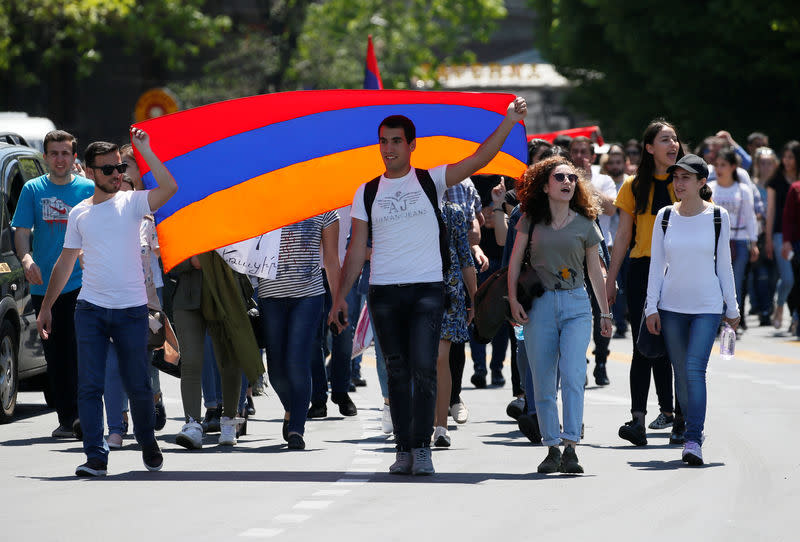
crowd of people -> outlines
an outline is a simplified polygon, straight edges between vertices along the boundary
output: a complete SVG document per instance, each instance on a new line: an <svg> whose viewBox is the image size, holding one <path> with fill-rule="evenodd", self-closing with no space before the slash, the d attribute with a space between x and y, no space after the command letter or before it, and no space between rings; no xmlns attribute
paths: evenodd
<svg viewBox="0 0 800 542"><path fill-rule="evenodd" d="M630 375L631 419L619 427L618 436L636 446L647 445L647 429L671 429L670 444L683 445L682 460L701 465L707 398L704 378L714 339L725 324L745 333L747 313L760 323L800 335L800 300L794 280L800 248L800 143L791 140L776 153L763 133L750 134L745 150L724 130L704 140L691 154L670 122L660 118L648 124L641 139L600 146L587 137L530 140L527 171L518 179L475 174L493 160L513 127L528 113L524 99L515 99L497 128L470 157L427 170L412 167L416 138L414 122L398 114L385 118L376 129L385 173L358 188L351 204L282 228L276 277L258 278L238 274L214 251L197 254L163 274L153 213L178 191L178 184L152 150L148 134L132 127L130 146L95 141L86 148L81 166L74 136L58 129L43 140L48 173L24 185L13 219L15 246L29 281L58 418L53 438L81 438L87 460L75 470L78 476L105 476L110 450L119 449L128 430L128 407L147 470L160 470L164 460L154 433L165 428L166 417L158 367L178 376L185 422L173 440L187 449L202 449L205 435L219 432L218 445L235 446L255 408L252 396L271 384L284 408L282 435L289 450L305 449L306 420L326 417L328 395L344 417L359 413L349 394L367 383L360 371L361 356L352 357L355 325L363 311L371 320L383 408L382 429L396 441L395 474L434 474L431 447L451 446L448 418L466 424L470 412L460 396L468 343L473 365L473 387L504 386L503 366L510 346L511 400L505 408L527 438L548 448L538 472L583 473L576 449L584 433L583 416L589 344L594 342L592 376L599 387L610 383L606 366L612 338L634 340ZM478 333L475 322L500 310L506 319L488 338ZM173 323L181 360L178 366L163 361ZM481 286L500 279L506 294L476 302ZM652 373L660 412L648 425L645 419ZM638 346L645 337L663 337L664 348L655 355ZM152 173L156 186L145 190L134 149Z"/></svg>

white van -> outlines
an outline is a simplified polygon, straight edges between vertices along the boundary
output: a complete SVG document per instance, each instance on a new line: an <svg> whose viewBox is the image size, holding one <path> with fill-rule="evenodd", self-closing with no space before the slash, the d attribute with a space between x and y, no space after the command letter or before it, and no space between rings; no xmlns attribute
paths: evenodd
<svg viewBox="0 0 800 542"><path fill-rule="evenodd" d="M24 138L30 146L36 148L39 152L43 152L43 139L48 132L56 129L55 125L50 119L42 117L30 117L26 112L0 112L0 133L7 132L12 132L18 134Z"/></svg>

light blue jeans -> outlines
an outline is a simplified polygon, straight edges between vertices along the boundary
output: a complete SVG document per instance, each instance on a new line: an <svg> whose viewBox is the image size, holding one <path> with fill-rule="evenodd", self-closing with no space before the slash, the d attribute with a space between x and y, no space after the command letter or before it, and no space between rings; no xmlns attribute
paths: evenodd
<svg viewBox="0 0 800 542"><path fill-rule="evenodd" d="M707 404L706 371L709 359L721 318L721 314L686 314L659 310L663 335L668 354L674 370L677 399L682 408L686 421L686 440L701 444Z"/></svg>
<svg viewBox="0 0 800 542"><path fill-rule="evenodd" d="M542 296L534 300L528 316L530 320L524 326L525 346L532 375L537 416L542 434L542 443L546 446L557 446L563 439L578 443L580 439L584 402L584 387L586 371L586 355L592 332L592 317L590 300L587 291L582 286L574 289L546 291ZM563 408L563 431L559 431L559 420L557 400L557 376L560 371Z"/></svg>
<svg viewBox="0 0 800 542"><path fill-rule="evenodd" d="M773 233L774 260L778 271L779 278L776 289L777 294L776 303L776 307L782 307L786 301L794 283L794 279L792 267L790 262L782 257L783 236L782 233Z"/></svg>

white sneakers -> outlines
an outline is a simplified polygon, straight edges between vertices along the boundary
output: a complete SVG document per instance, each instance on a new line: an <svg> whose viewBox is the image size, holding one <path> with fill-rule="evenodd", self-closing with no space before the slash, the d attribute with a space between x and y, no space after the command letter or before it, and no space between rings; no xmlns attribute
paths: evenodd
<svg viewBox="0 0 800 542"><path fill-rule="evenodd" d="M449 433L446 427L440 426L436 426L434 430L433 438L434 442L434 446L439 447L448 447L451 445L451 441Z"/></svg>
<svg viewBox="0 0 800 542"><path fill-rule="evenodd" d="M220 445L232 446L237 444L236 434L237 424L237 419L223 416L222 415L220 423L220 435L217 443Z"/></svg>
<svg viewBox="0 0 800 542"><path fill-rule="evenodd" d="M384 403L382 413L382 430L385 434L389 434L393 433L393 424L391 416L390 406Z"/></svg>
<svg viewBox="0 0 800 542"><path fill-rule="evenodd" d="M198 449L202 448L202 428L200 424L191 417L188 422L182 426L180 433L176 437L176 443L181 446L188 449Z"/></svg>
<svg viewBox="0 0 800 542"><path fill-rule="evenodd" d="M463 402L460 402L450 406L449 411L450 415L458 424L462 424L467 422L469 414L468 410Z"/></svg>

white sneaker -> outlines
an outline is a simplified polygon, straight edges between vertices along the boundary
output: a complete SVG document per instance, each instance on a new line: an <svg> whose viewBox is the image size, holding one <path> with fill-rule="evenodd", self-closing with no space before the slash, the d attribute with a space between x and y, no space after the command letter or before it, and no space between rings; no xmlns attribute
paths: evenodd
<svg viewBox="0 0 800 542"><path fill-rule="evenodd" d="M459 424L466 423L468 419L469 413L464 403L460 402L450 406L449 411L451 417Z"/></svg>
<svg viewBox="0 0 800 542"><path fill-rule="evenodd" d="M385 434L389 434L393 433L393 424L391 416L390 406L384 403L382 413L382 429Z"/></svg>
<svg viewBox="0 0 800 542"><path fill-rule="evenodd" d="M181 446L188 449L198 449L202 448L202 426L191 417L188 422L182 426L181 432L176 437L176 443Z"/></svg>
<svg viewBox="0 0 800 542"><path fill-rule="evenodd" d="M220 422L220 435L218 441L218 445L223 445L232 446L237 444L236 434L237 422L238 420L223 416Z"/></svg>
<svg viewBox="0 0 800 542"><path fill-rule="evenodd" d="M439 447L448 447L451 445L451 441L450 436L446 428L441 426L436 426L433 434L434 446Z"/></svg>

